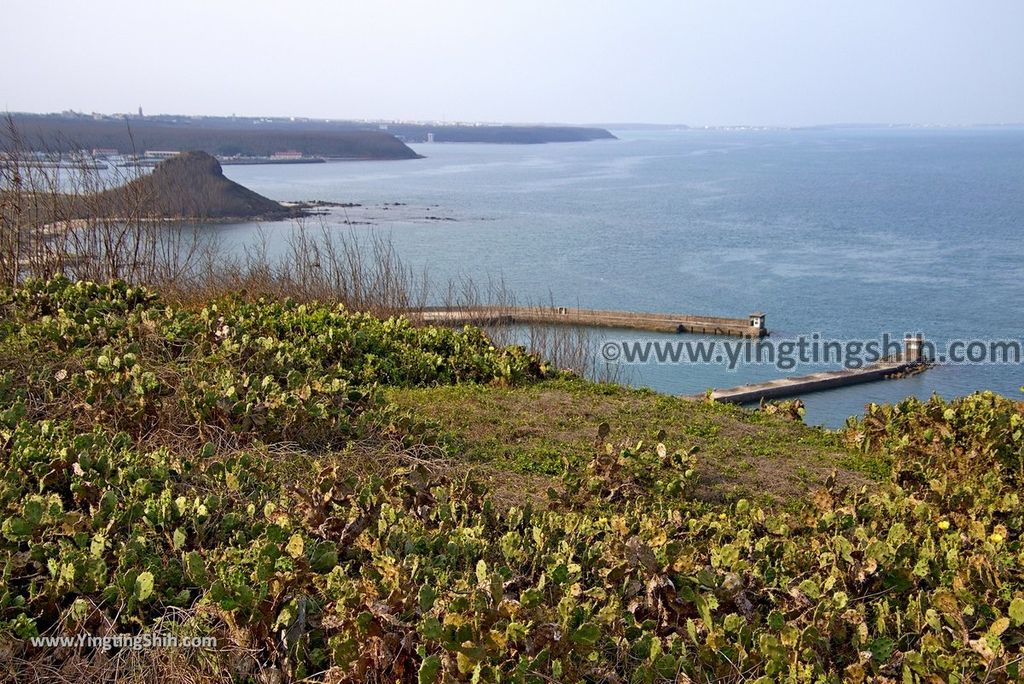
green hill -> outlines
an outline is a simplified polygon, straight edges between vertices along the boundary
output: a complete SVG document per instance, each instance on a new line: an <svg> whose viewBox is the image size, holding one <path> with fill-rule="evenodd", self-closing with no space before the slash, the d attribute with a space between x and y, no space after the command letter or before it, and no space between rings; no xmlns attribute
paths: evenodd
<svg viewBox="0 0 1024 684"><path fill-rule="evenodd" d="M217 220L234 219L258 219L273 220L298 215L299 211L264 197L225 177L220 163L206 152L194 151L183 153L159 163L150 174L139 176L125 186L114 188L81 200L83 215L125 216L125 206L147 217L178 218L193 218Z"/></svg>

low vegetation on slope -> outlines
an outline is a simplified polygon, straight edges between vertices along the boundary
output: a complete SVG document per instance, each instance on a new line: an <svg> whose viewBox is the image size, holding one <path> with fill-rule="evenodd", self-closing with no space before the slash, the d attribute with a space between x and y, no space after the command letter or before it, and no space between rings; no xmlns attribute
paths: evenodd
<svg viewBox="0 0 1024 684"><path fill-rule="evenodd" d="M0 294L0 673L11 679L276 682L304 679L333 682L1017 681L1024 652L1024 555L1019 490L1024 479L1024 418L1020 404L991 394L869 408L863 419L832 435L767 415L613 389L565 378L518 348L495 349L480 331L419 328L323 305L224 298L197 308L174 307L146 289L54 279ZM32 643L34 636L144 634L216 637L216 649L55 648ZM774 467L771 491L758 491L757 480ZM500 486L494 498L481 480Z"/></svg>
<svg viewBox="0 0 1024 684"><path fill-rule="evenodd" d="M747 411L733 405L693 401L609 384L597 384L578 379L555 378L520 387L501 388L464 385L390 389L387 395L393 402L435 422L465 461L477 464L480 473L490 475L495 492L520 485L512 476L519 473L542 491L557 484L565 470L585 467L594 447L597 431L603 423L609 427L604 441L627 444L639 440L685 446L697 453L696 478L689 495L696 500L721 503L746 498L770 504L785 504L820 487L834 471L842 485L865 484L887 467L875 456L849 451L836 433L811 429L780 414Z"/></svg>

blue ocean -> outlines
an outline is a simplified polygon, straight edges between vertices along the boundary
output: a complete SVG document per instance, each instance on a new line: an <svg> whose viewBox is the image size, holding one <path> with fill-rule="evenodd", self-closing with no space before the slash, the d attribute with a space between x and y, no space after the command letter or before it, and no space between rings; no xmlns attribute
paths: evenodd
<svg viewBox="0 0 1024 684"><path fill-rule="evenodd" d="M330 216L331 230L385 234L408 265L427 271L434 282L467 276L478 282L499 279L523 301L555 302L560 305L742 317L763 310L774 339L816 334L828 339L871 340L918 331L938 345L950 340L1022 340L1024 316L1024 129L851 128L847 129L614 131L619 140L533 146L469 144L414 145L425 159L406 161L224 167L228 177L276 200L326 200L378 207L374 220L344 222L344 211ZM942 364L919 375L804 396L808 423L836 426L871 402L893 402L909 395L953 397L984 388L1019 397L1024 365L1006 364ZM818 370L821 365L786 371L772 365L648 364L621 367L623 381L668 393L685 394ZM286 224L216 226L227 244L250 245L260 230L274 249L282 246L291 227ZM604 339L671 340L676 336L603 330Z"/></svg>

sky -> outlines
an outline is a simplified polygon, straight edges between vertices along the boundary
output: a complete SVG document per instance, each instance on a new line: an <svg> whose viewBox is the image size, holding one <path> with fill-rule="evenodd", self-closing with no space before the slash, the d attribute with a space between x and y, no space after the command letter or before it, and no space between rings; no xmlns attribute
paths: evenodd
<svg viewBox="0 0 1024 684"><path fill-rule="evenodd" d="M332 0L201 0L145 1L3 0L0 35L5 61L0 73L0 111L130 112L226 115L257 115L416 120L593 123L638 122L702 125L805 125L843 123L1024 123L1024 3L1020 0L648 0L615 2L564 0Z"/></svg>

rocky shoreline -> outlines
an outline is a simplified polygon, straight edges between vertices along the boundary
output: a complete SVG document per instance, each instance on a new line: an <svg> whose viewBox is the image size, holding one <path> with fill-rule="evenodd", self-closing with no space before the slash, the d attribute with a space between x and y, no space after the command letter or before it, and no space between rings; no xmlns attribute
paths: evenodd
<svg viewBox="0 0 1024 684"><path fill-rule="evenodd" d="M281 202L283 206L302 212L304 216L332 217L339 223L345 225L377 225L394 222L409 223L437 223L454 222L460 220L437 204L417 205L401 202L366 203L358 202L336 202L320 200L307 200L305 201Z"/></svg>

